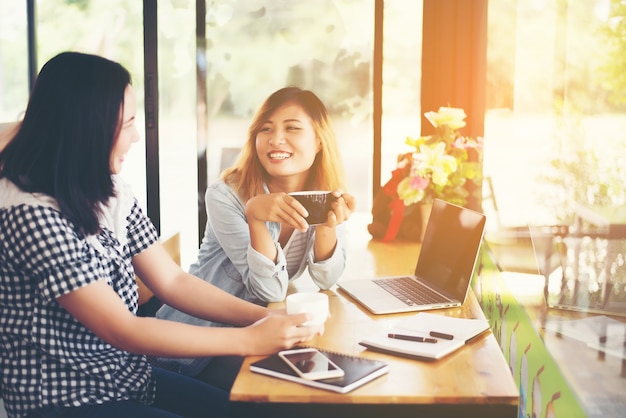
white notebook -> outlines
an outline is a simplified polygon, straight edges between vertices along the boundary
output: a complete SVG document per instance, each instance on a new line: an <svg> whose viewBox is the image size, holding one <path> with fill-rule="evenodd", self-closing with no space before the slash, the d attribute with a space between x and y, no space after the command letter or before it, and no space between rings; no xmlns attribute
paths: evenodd
<svg viewBox="0 0 626 418"><path fill-rule="evenodd" d="M439 359L455 351L490 329L488 321L484 319L472 319L451 317L439 314L421 312L413 316L401 320L385 333L374 334L363 339L359 344L373 350L425 360L434 360ZM411 340L388 337L392 334L399 338L426 339L427 343Z"/></svg>

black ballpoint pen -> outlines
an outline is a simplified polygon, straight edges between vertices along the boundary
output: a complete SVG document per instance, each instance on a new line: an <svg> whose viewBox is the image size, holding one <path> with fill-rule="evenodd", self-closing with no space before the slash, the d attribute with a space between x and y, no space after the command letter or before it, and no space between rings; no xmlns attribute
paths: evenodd
<svg viewBox="0 0 626 418"><path fill-rule="evenodd" d="M432 331L428 334L433 337L440 338L448 340L453 340L454 338L454 336L450 334L434 331Z"/></svg>
<svg viewBox="0 0 626 418"><path fill-rule="evenodd" d="M433 343L437 343L438 341L437 339L433 338L424 337L398 334L388 333L388 338L403 340L418 342Z"/></svg>

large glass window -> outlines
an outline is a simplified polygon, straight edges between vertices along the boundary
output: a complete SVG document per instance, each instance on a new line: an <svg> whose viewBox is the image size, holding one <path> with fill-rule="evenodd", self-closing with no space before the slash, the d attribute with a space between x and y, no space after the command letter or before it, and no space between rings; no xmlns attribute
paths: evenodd
<svg viewBox="0 0 626 418"><path fill-rule="evenodd" d="M626 139L623 133L626 126L626 109L624 105L624 86L619 84L623 79L624 17L623 2L608 0L578 1L568 0L531 1L500 0L489 2L488 95L489 112L486 117L484 172L492 178L502 222L509 225L537 224L559 222L569 224L573 223L574 203L614 206L624 205L626 177Z"/></svg>
<svg viewBox="0 0 626 418"><path fill-rule="evenodd" d="M143 106L143 15L141 3L116 0L104 2L49 0L35 2L36 47L38 71L45 62L62 51L75 51L98 54L122 63L131 73L138 100L137 127L141 133L144 125ZM0 91L0 122L18 121L26 107L29 95L27 42L26 27L26 2L4 1L2 5L2 13L0 17ZM131 148L122 174L131 184L140 201L145 204L145 161L144 142L140 143Z"/></svg>
<svg viewBox="0 0 626 418"><path fill-rule="evenodd" d="M183 243L183 263L188 263L197 247L196 157L195 62L195 2L168 2L159 2L158 40L159 76L159 124L161 212L161 235L166 238L173 233L180 232ZM37 63L39 68L50 58L60 52L68 50L98 54L122 63L131 72L138 101L137 129L144 133L144 73L143 2L116 0L106 2L49 0L35 1ZM0 123L18 120L26 106L29 95L26 24L26 2L5 1L2 5L3 12L0 16ZM146 210L146 163L145 140L132 146L121 174L130 184L142 205Z"/></svg>
<svg viewBox="0 0 626 418"><path fill-rule="evenodd" d="M267 95L284 85L295 84L315 91L330 108L347 170L350 191L357 195L359 212L370 212L372 177L372 83L374 0L337 0L282 2L220 0L206 3L207 109L196 108L196 73L195 2L167 1L158 3L162 233L182 232L184 265L193 259L197 244L197 193L196 170L198 135L206 135L208 182L215 181L227 160L228 149L241 147L253 113ZM484 173L491 178L503 224L570 222L574 202L618 205L625 202L625 151L623 135L626 119L620 84L620 17L610 15L621 3L616 0L573 1L569 0L532 1L499 0L489 2L488 111L486 115ZM123 63L131 70L140 103L139 128L143 130L143 11L141 2L114 0L107 2L40 0L36 2L37 46L39 66L56 53L68 49L102 54ZM382 124L382 183L394 167L396 154L405 151L404 138L420 131L421 1L386 0L384 4ZM26 47L26 5L21 2L3 2L0 31L0 122L15 121L25 107L28 95ZM145 161L143 142L134 147L122 175L129 179L141 202L145 202ZM206 132L198 132L197 113L206 111L208 118Z"/></svg>
<svg viewBox="0 0 626 418"><path fill-rule="evenodd" d="M359 209L367 210L371 193L372 113L371 73L373 49L374 0L323 0L292 2L242 1L221 0L208 3L206 12L208 120L208 156L209 182L214 181L223 168L222 155L226 157L229 149L242 147L247 135L247 129L254 113L266 97L281 87L294 85L314 91L326 105L331 115L347 170L349 191L357 196Z"/></svg>

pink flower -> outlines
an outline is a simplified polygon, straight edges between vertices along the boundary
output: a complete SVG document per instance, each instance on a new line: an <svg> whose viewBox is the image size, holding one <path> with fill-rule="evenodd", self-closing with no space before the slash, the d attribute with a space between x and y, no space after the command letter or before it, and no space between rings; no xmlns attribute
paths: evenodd
<svg viewBox="0 0 626 418"><path fill-rule="evenodd" d="M481 137L477 139L468 138L466 137L460 136L455 140L454 145L455 147L460 148L466 149L477 148L482 148L483 146L483 141Z"/></svg>
<svg viewBox="0 0 626 418"><path fill-rule="evenodd" d="M430 183L430 179L426 178L423 178L419 176L412 176L410 182L410 187L417 190L424 190L428 187Z"/></svg>

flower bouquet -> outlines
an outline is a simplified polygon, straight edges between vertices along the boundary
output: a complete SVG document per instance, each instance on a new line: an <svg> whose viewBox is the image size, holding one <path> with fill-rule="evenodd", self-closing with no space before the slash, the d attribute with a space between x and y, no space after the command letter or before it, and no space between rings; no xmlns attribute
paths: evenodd
<svg viewBox="0 0 626 418"><path fill-rule="evenodd" d="M481 158L483 143L482 138L473 139L462 136L458 131L466 125L465 121L466 115L463 109L446 107L440 107L437 113L432 111L425 113L425 117L437 129L433 135L421 136L417 138L407 137L406 144L414 147L416 151L411 153L410 161L411 165L409 174L397 184L397 194L406 206L418 203L431 204L436 197L464 207L467 203L469 192L466 187L466 182L473 182L479 186L481 179Z"/></svg>
<svg viewBox="0 0 626 418"><path fill-rule="evenodd" d="M385 242L397 239L422 241L433 201L437 198L462 206L467 205L470 192L466 186L469 181L480 186L481 174L482 138L472 139L462 136L458 131L465 126L466 113L460 108L441 107L438 112L428 112L424 115L436 129L435 134L416 138L407 137L406 143L415 148L415 151L399 155L397 167L392 173L392 177L375 196L372 209L373 221L368 226L368 230L372 236Z"/></svg>

